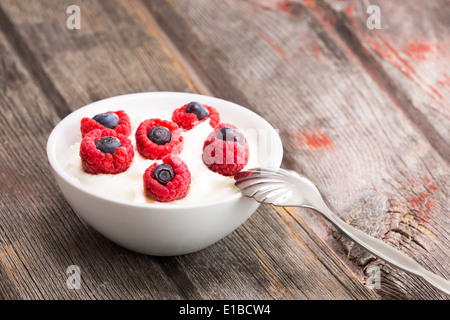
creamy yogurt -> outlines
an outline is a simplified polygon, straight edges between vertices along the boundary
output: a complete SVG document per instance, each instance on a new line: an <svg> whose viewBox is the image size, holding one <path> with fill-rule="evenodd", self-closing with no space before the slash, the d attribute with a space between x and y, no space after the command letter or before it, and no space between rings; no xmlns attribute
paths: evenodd
<svg viewBox="0 0 450 320"><path fill-rule="evenodd" d="M62 158L62 166L76 182L84 186L97 194L115 199L126 200L141 203L158 203L145 195L143 185L143 174L147 168L156 162L161 163L161 160L149 160L142 157L136 149L133 161L128 170L118 174L102 174L94 175L86 173L82 169L79 151L81 141L71 145ZM202 160L203 144L209 134L213 129L207 120L188 131L182 130L184 145L182 152L178 155L187 165L191 173L191 183L189 191L186 196L182 199L166 203L167 205L174 204L192 204L215 201L228 197L239 192L239 189L234 186L234 178L220 175L209 170ZM167 110L156 113L149 114L127 112L131 120L132 132L129 138L135 148L135 131L141 122L150 118L171 119L171 113ZM257 149L256 143L247 137L249 145L249 161L246 168L257 167Z"/></svg>

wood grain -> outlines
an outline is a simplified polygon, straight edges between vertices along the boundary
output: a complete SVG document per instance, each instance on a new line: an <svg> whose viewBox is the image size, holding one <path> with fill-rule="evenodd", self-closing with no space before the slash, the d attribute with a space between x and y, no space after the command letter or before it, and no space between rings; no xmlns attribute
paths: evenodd
<svg viewBox="0 0 450 320"><path fill-rule="evenodd" d="M333 251L308 225L306 221L295 211L262 207L247 223L218 243L204 250L187 256L171 257L154 257L135 254L119 247L101 236L80 220L64 200L52 179L45 155L46 138L57 122L71 111L98 99L130 92L165 90L213 93L218 89L236 93L235 98L244 97L237 83L219 82L213 87L175 42L167 43L172 34L163 34L148 10L140 1L79 1L83 13L82 30L70 31L65 28L65 5L56 0L18 2L2 0L0 7L0 44L1 48L0 81L4 93L0 98L0 138L4 152L0 153L2 183L1 187L0 240L0 281L0 298L41 299L377 299L376 295L365 287ZM66 268L71 265L78 265L83 273L81 290L68 290ZM281 122L270 109L261 115ZM218 56L211 56L211 64Z"/></svg>
<svg viewBox="0 0 450 320"><path fill-rule="evenodd" d="M368 42L348 25L348 18L329 6L310 1L228 1L213 5L206 1L173 1L144 1L158 22L188 60L199 69L214 94L240 103L265 116L279 130L285 145L284 166L305 174L319 186L331 208L347 222L387 242L412 256L431 270L449 279L449 219L447 202L449 190L448 145L448 120L434 110L440 108L437 103L428 109L423 101L431 101L425 91L412 94L411 88L418 85L409 84L385 65L390 62L373 50L363 51ZM418 280L392 268L384 267L380 296L388 298L443 298L443 296ZM307 221L316 223L316 229L338 251L335 239L346 249L346 254L362 271L379 262L335 233L333 238L327 236L331 234L323 221L308 217ZM377 63L386 68L376 72ZM391 20L398 18L391 9ZM383 31L387 40L389 31ZM436 72L438 67L429 65ZM427 22L433 20L430 13Z"/></svg>
<svg viewBox="0 0 450 320"><path fill-rule="evenodd" d="M448 15L450 8L447 1L437 1L425 3L416 3L405 1L399 1L387 3L376 1L371 4L379 7L383 25L378 29L367 29L367 22L368 16L364 2L347 1L345 5L335 6L335 11L329 10L336 15L334 28L352 49L359 58L364 67L377 84L405 114L441 156L445 161L450 162L450 110L446 104L450 94L447 71L449 67L448 62L450 34L448 30Z"/></svg>

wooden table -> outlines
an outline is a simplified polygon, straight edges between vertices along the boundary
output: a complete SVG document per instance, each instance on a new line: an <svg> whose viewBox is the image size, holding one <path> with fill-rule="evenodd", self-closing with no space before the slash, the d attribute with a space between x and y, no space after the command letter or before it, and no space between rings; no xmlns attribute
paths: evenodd
<svg viewBox="0 0 450 320"><path fill-rule="evenodd" d="M378 7L368 8L367 1L187 0L77 0L81 14L80 29L69 29L66 22L75 16L67 9L71 2L55 0L0 0L0 164L0 299L212 299L262 299L266 300L311 299L447 299L423 281L382 263L344 238L313 211L263 206L243 225L223 240L199 252L178 257L152 257L129 252L101 236L78 218L63 198L52 176L46 156L46 141L53 127L69 113L91 102L121 94L149 91L184 91L216 96L238 103L258 113L279 129L284 145L283 167L296 170L312 179L323 193L331 209L350 224L386 242L411 256L432 271L450 280L450 212L449 208L450 116L450 4L447 0L425 1L370 1ZM72 264L81 270L80 289L69 289L67 284Z"/></svg>

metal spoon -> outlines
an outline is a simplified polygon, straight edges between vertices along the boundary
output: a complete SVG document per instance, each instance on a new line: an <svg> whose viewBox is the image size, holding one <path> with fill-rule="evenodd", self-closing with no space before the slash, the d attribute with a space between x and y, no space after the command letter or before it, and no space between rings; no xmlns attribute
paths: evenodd
<svg viewBox="0 0 450 320"><path fill-rule="evenodd" d="M450 282L443 278L425 269L414 260L404 253L392 247L380 240L368 235L344 222L329 209L325 203L318 189L311 181L295 172L290 170L265 168L256 168L246 171L242 171L235 175L235 184L242 192L242 194L248 197L253 197L256 201L277 206L286 206L310 208L320 213L338 229L350 238L356 243L360 245L377 257L409 273L422 278L434 287L444 293L450 296Z"/></svg>

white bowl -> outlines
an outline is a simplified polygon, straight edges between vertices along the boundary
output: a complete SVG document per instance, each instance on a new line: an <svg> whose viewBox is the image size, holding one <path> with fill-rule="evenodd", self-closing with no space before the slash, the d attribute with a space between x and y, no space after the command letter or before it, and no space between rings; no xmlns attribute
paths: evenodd
<svg viewBox="0 0 450 320"><path fill-rule="evenodd" d="M63 119L50 134L47 145L47 155L58 185L67 201L79 217L103 235L121 246L138 253L162 256L186 254L200 250L218 241L233 231L250 217L260 205L254 200L243 196L240 192L217 201L194 204L175 205L155 203L139 203L111 198L92 191L75 181L63 168L60 155L75 143L80 141L80 120L84 117L111 110L138 108L164 107L173 109L191 101L197 101L214 107L220 112L222 122L231 122L243 131L252 129L261 131L268 135L271 143L267 144L262 141L255 142L263 145L258 156L263 164L270 167L279 167L282 161L283 149L277 131L265 120L250 110L228 101L212 97L187 93L165 92L151 92L125 95L103 100L90 104L75 111Z"/></svg>

